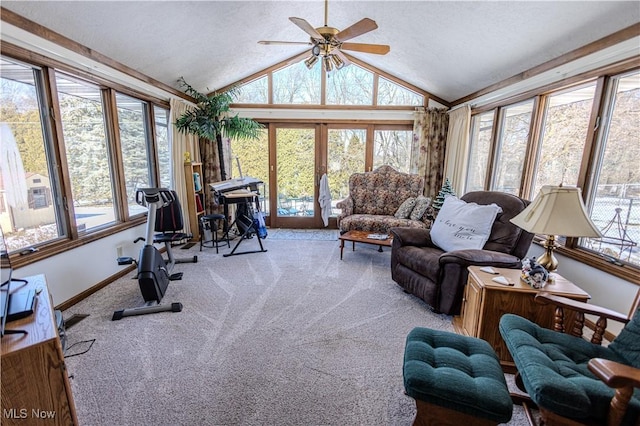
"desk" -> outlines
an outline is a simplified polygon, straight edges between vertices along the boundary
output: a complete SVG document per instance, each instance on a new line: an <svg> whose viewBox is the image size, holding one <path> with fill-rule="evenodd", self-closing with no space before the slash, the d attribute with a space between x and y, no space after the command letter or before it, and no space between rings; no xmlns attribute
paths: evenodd
<svg viewBox="0 0 640 426"><path fill-rule="evenodd" d="M505 277L515 285L507 286L493 282L492 278L499 276L482 272L478 266L470 266L469 271L469 277L464 292L461 314L453 318L453 323L455 331L462 334L483 339L490 343L498 355L500 363L506 372L515 372L515 364L499 332L498 325L501 316L506 313L512 313L528 319L546 328L553 329L555 309L553 305L541 305L534 301L535 296L539 291L543 291L584 302L590 300L590 295L557 273L553 273L554 281L548 284L541 290L535 289L520 280L521 269L492 268L499 274ZM567 310L565 318L565 324L571 324L576 314Z"/></svg>
<svg viewBox="0 0 640 426"><path fill-rule="evenodd" d="M43 288L37 297L35 311L31 316L6 324L6 329L26 330L29 334L8 334L3 337L0 349L0 357L2 373L1 390L1 403L0 424L5 425L77 425L78 421L61 345L58 333L51 300L44 274L25 278L29 283L18 290Z"/></svg>

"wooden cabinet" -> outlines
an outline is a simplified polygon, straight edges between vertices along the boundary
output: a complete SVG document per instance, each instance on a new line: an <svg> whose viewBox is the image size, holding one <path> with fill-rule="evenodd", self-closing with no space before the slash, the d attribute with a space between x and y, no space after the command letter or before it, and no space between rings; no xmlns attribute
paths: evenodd
<svg viewBox="0 0 640 426"><path fill-rule="evenodd" d="M7 330L26 330L28 334L8 334L2 337L1 352L1 425L74 425L78 424L70 385L51 301L44 274L26 278L29 284L15 291L42 288L41 292L37 295L36 306L33 314L26 318L11 322L6 325Z"/></svg>
<svg viewBox="0 0 640 426"><path fill-rule="evenodd" d="M453 324L456 332L488 341L497 353L504 370L511 372L515 371L515 366L498 329L499 319L506 313L512 313L526 318L546 328L553 328L554 312L554 307L550 305L541 305L534 301L535 295L540 291L546 291L558 295L585 302L590 299L590 295L577 286L556 273L552 274L554 280L546 285L543 290L537 290L520 280L520 270L495 268L498 273L514 283L512 287L493 282L492 278L498 276L480 271L480 267L472 266L469 270L469 278L465 289L461 312L460 316L454 317ZM574 320L574 313L567 311L565 319L567 325Z"/></svg>
<svg viewBox="0 0 640 426"><path fill-rule="evenodd" d="M187 202L190 226L190 232L193 236L193 240L196 241L200 239L199 228L199 219L204 213L204 187L202 169L202 164L191 162L184 164L186 189L187 195Z"/></svg>

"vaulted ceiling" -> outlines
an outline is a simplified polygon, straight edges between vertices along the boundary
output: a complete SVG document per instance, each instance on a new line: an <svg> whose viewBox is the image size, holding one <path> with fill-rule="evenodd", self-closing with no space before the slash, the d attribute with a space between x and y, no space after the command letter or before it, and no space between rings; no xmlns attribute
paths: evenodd
<svg viewBox="0 0 640 426"><path fill-rule="evenodd" d="M355 42L391 45L390 53L383 56L353 52L353 56L448 101L456 100L623 29L640 22L640 4L636 1L360 1L329 0L328 24L341 30L365 17L375 20L380 28L351 40ZM258 40L309 41L306 33L289 21L289 17L302 17L317 28L324 25L324 2L320 0L286 1L22 1L2 0L3 7L172 87L178 88L177 80L180 76L203 93L220 88L309 49L300 45L277 46L258 45Z"/></svg>

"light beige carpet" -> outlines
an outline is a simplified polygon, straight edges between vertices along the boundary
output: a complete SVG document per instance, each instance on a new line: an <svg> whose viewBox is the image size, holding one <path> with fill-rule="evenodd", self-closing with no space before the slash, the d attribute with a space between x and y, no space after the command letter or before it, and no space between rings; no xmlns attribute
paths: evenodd
<svg viewBox="0 0 640 426"><path fill-rule="evenodd" d="M76 313L91 315L68 330L69 344L96 338L96 342L86 354L66 358L80 424L91 425L410 425L415 414L414 401L403 394L402 365L405 337L415 325L452 331L451 317L434 314L418 299L405 293L390 279L390 248L379 254L377 246L356 245L356 251L346 251L340 262L338 241L265 239L266 252L229 257L221 256L230 249L198 251L198 245L188 250L175 249L176 256L199 255L198 264L177 264L175 271L184 271L184 279L172 282L162 303L180 302L185 306L181 313L162 313L110 321L114 310L143 304L137 282L128 275L64 312L65 319ZM526 425L522 410L517 407L510 425ZM256 240L245 240L238 249L250 250L259 247ZM88 346L82 343L66 353L78 353Z"/></svg>

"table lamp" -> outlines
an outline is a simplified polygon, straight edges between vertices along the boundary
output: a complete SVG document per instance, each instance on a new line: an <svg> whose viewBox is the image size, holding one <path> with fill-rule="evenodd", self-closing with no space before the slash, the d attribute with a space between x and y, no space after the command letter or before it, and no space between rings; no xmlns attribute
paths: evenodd
<svg viewBox="0 0 640 426"><path fill-rule="evenodd" d="M553 252L556 248L555 236L560 235L568 237L601 237L601 234L589 217L582 201L581 190L576 187L552 186L543 186L533 202L519 214L511 219L512 223L529 232L537 234L546 234L547 238L544 244L545 251L536 261L550 272L557 270L558 262Z"/></svg>

